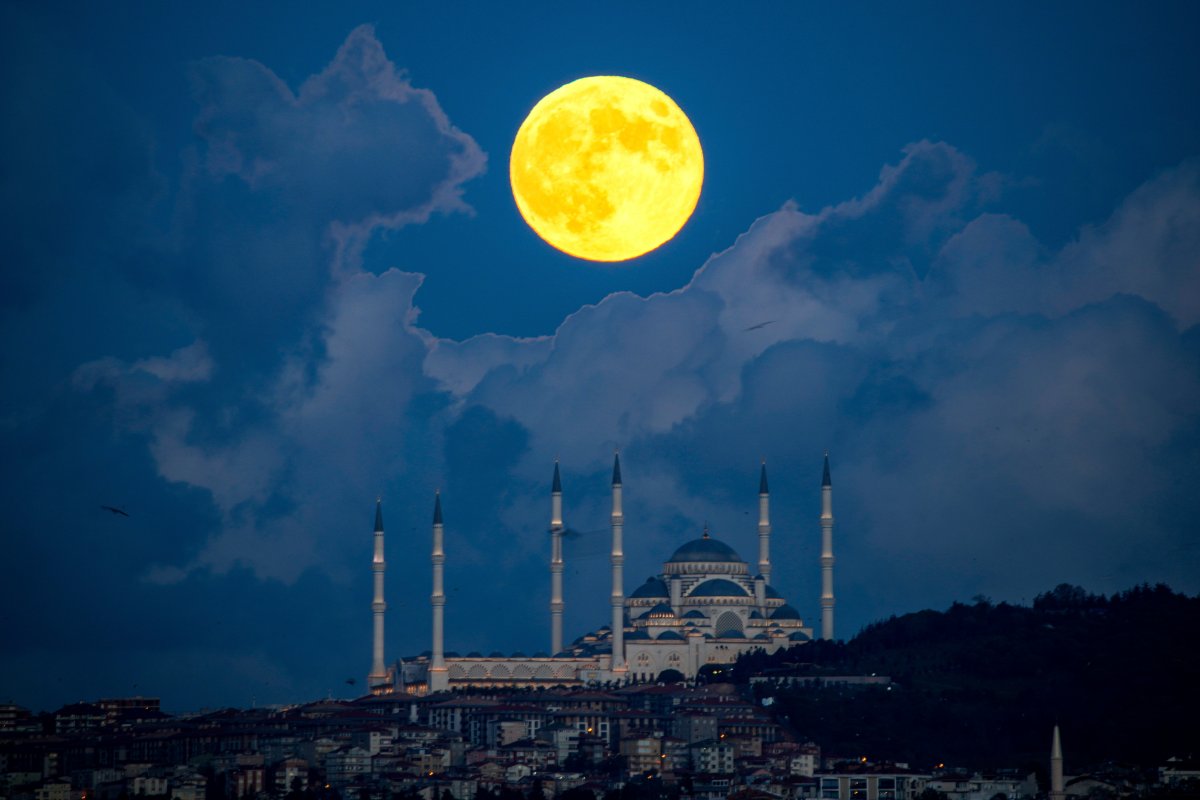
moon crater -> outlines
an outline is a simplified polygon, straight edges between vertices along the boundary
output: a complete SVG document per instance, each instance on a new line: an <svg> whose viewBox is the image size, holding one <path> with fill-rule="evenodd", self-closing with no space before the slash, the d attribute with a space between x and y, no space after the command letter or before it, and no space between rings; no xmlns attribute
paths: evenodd
<svg viewBox="0 0 1200 800"><path fill-rule="evenodd" d="M672 238L688 220L697 204L703 180L703 153L692 123L673 100L656 88L635 79L613 76L597 76L574 81L550 93L535 106L517 132L510 159L510 181L518 209L531 228L549 244L575 257L598 261L624 261L651 251Z"/></svg>

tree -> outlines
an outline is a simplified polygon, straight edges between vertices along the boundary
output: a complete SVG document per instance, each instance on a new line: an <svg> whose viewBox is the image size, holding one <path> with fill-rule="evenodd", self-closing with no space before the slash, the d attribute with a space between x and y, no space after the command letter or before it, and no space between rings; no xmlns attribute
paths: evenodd
<svg viewBox="0 0 1200 800"><path fill-rule="evenodd" d="M674 669L665 669L657 676L657 681L663 683L683 683L686 679L681 671Z"/></svg>

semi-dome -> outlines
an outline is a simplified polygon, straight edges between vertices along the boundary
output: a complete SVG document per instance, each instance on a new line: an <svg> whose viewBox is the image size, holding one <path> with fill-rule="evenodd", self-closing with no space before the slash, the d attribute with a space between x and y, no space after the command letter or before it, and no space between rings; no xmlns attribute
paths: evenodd
<svg viewBox="0 0 1200 800"><path fill-rule="evenodd" d="M657 636L657 640L678 640L682 641L685 637L674 631L668 630L661 633Z"/></svg>
<svg viewBox="0 0 1200 800"><path fill-rule="evenodd" d="M629 596L632 598L669 598L669 592L667 587L663 581L656 577L650 577Z"/></svg>
<svg viewBox="0 0 1200 800"><path fill-rule="evenodd" d="M673 618L675 615L670 605L666 603L659 603L651 609L645 616L648 618Z"/></svg>
<svg viewBox="0 0 1200 800"><path fill-rule="evenodd" d="M785 604L774 611L771 616L772 619L781 620L800 620L801 618L797 610L790 605Z"/></svg>
<svg viewBox="0 0 1200 800"><path fill-rule="evenodd" d="M765 586L765 597L771 599L782 599L782 595L773 587L769 585Z"/></svg>
<svg viewBox="0 0 1200 800"><path fill-rule="evenodd" d="M704 581L698 585L689 593L688 597L747 597L748 593L743 587L731 581L720 578L715 578Z"/></svg>
<svg viewBox="0 0 1200 800"><path fill-rule="evenodd" d="M798 631L789 636L789 640L794 641L809 641L810 637L806 633Z"/></svg>
<svg viewBox="0 0 1200 800"><path fill-rule="evenodd" d="M678 548L667 563L712 562L744 562L732 548L719 540L707 536L687 542Z"/></svg>

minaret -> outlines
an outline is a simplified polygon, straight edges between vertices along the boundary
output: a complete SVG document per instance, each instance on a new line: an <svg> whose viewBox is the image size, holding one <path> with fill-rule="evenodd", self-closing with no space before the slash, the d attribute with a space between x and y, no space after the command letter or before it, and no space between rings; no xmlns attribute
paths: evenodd
<svg viewBox="0 0 1200 800"><path fill-rule="evenodd" d="M1065 800L1063 769L1063 761L1059 728L1056 724L1053 731L1051 758L1051 783L1050 800Z"/></svg>
<svg viewBox="0 0 1200 800"><path fill-rule="evenodd" d="M429 670L428 689L431 693L448 689L448 671L444 661L444 614L445 598L443 582L443 567L445 559L443 547L443 522L439 491L435 495L435 504L432 529L433 533L432 556L433 573L431 602L432 606L432 654Z"/></svg>
<svg viewBox="0 0 1200 800"><path fill-rule="evenodd" d="M611 515L612 533L612 550L611 554L612 574L612 592L611 596L612 616L612 671L622 673L626 671L624 644L623 548L622 543L623 523L621 475L620 471L619 454L615 454L612 481L612 511Z"/></svg>
<svg viewBox="0 0 1200 800"><path fill-rule="evenodd" d="M372 665L367 683L368 690L387 685L388 675L384 662L384 625L386 606L384 598L384 575L385 571L384 534L381 506L381 498L377 498L374 531L374 552L372 566L374 578L374 596L372 607L374 628Z"/></svg>
<svg viewBox="0 0 1200 800"><path fill-rule="evenodd" d="M551 578L551 599L550 604L551 626L551 655L556 655L563 650L562 621L564 608L562 582L563 566L562 541L563 526L562 517L562 497L559 465L556 459L554 468L551 497L551 515L550 528L552 549L550 566Z"/></svg>
<svg viewBox="0 0 1200 800"><path fill-rule="evenodd" d="M832 489L828 453L825 453L821 493L822 499L822 510L820 518L820 524L822 531L822 552L821 556L822 578L822 592L820 601L822 612L822 639L831 641L834 637L834 615L833 570L834 560L832 544L832 535L834 520L832 513Z"/></svg>
<svg viewBox="0 0 1200 800"><path fill-rule="evenodd" d="M764 460L761 467L759 493L759 520L758 524L759 546L759 560L758 569L764 580L765 584L770 585L771 569L769 551L769 544L771 529L769 518L769 494L766 469Z"/></svg>

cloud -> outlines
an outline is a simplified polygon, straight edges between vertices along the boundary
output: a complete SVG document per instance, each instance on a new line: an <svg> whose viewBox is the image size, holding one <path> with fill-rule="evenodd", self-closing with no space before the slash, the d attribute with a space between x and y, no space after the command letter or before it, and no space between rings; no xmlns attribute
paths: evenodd
<svg viewBox="0 0 1200 800"><path fill-rule="evenodd" d="M245 59L223 57L204 59L192 67L193 90L200 107L195 128L201 144L188 171L175 223L175 256L164 280L189 304L207 341L222 363L236 374L262 376L271 381L284 356L314 345L312 333L337 282L358 272L362 249L372 233L422 222L433 214L469 212L461 197L463 183L483 172L487 159L473 139L452 125L430 91L415 87L388 59L370 25L354 29L326 69L306 80L295 93L265 65Z"/></svg>
<svg viewBox="0 0 1200 800"><path fill-rule="evenodd" d="M1200 208L1193 163L1186 163L1139 188L1103 223L1055 253L1039 243L1019 220L983 208L996 182L947 144L917 143L864 196L807 216L789 206L760 220L728 250L709 260L685 288L647 298L616 294L567 318L548 344L508 342L490 371L471 361L469 378L455 382L452 365L437 365L442 386L465 388L465 407L481 406L529 431L528 455L514 468L514 480L535 481L553 455L567 454L593 482L583 501L587 513L602 519L603 463L614 444L628 449L630 517L645 530L630 549L631 571L652 570L660 549L713 521L743 550L753 547L751 530L734 510L744 499L729 493L762 453L788 471L789 482L816 468L823 448L834 450L844 517L853 532L843 570L850 618L865 620L887 608L951 601L984 587L995 596L1019 600L1067 578L1109 591L1160 574L1192 589L1200 577L1171 558L1146 555L1128 539L1146 507L1173 509L1142 535L1169 553L1188 546L1185 520L1197 505L1169 487L1196 443L1200 377L1184 332L1191 294L1173 295L1166 287L1188 286L1200 273L1188 221ZM816 555L803 538L780 556L785 589L815 596ZM782 502L791 526L811 528L813 494L810 488ZM510 366L523 348L522 368Z"/></svg>
<svg viewBox="0 0 1200 800"><path fill-rule="evenodd" d="M465 500L457 555L468 572L491 562L485 528L508 530L507 570L540 560L541 485L551 459L562 456L581 484L577 515L603 520L604 472L613 447L624 448L632 471L629 506L647 529L639 541L665 547L709 519L744 548L752 545L730 490L761 454L790 471L813 470L826 446L835 452L846 520L861 531L849 548L848 584L861 597L851 615L920 596L932 569L981 558L1017 569L1017 557L999 558L996 550L1023 518L995 505L998 496L1034 510L1062 535L1021 532L1021 546L1047 546L1046 565L1099 530L1115 539L1131 523L1128 503L1154 502L1164 471L1144 468L1138 481L1126 479L1127 462L1156 464L1193 433L1200 386L1176 322L1149 298L1121 294L1138 279L1117 267L1137 263L1143 272L1176 271L1169 228L1156 238L1130 232L1158 215L1185 219L1195 206L1188 163L1140 188L1105 223L1058 252L1048 252L1017 219L982 208L993 180L945 143L912 144L865 195L808 216L789 205L762 219L676 291L643 297L619 292L569 315L551 337L525 340L493 334L455 343L421 328L415 302L421 277L397 271L349 274L329 288L313 347L293 355L263 395L267 416L224 450L159 432L154 452L165 475L212 491L228 520L186 569L250 567L260 575L290 581L312 568L353 579L353 555L337 537L339 509L399 474L420 475L426 491L445 472L448 510ZM884 567L865 547L869 543L913 563L894 593L866 588ZM981 566L950 587L976 581L1000 597L1039 590L1028 580L1010 580ZM807 593L816 574L796 548L780 552L784 588ZM806 489L781 502L782 512L806 520ZM1144 256L1120 260L1107 247L1142 241ZM659 554L648 547L630 555L637 569L652 570ZM1100 562L1075 561L1080 577L1104 581Z"/></svg>
<svg viewBox="0 0 1200 800"><path fill-rule="evenodd" d="M329 677L306 666L306 631L335 631L329 663L354 675L369 634L369 532L375 496L383 495L389 546L389 654L424 651L428 638L428 529L433 490L441 488L447 523L448 641L461 649L541 649L546 596L550 461L562 458L568 523L581 534L568 545L567 628L578 633L607 619L603 553L612 449L621 447L625 475L628 589L706 522L744 555L753 553L758 459L766 456L771 474L776 583L809 618L816 617L819 458L829 448L834 466L841 633L881 615L984 593L1017 601L1065 579L1105 592L1160 578L1195 592L1196 453L1200 453L1200 373L1197 344L1199 166L1190 161L1155 176L1065 246L1049 246L1005 206L1004 181L946 142L913 142L858 196L808 214L789 204L759 219L680 288L643 297L622 291L567 313L553 335L526 340L497 332L455 342L420 323L421 276L366 261L372 236L465 208L462 187L486 167L482 150L388 59L370 27L353 30L328 66L294 89L257 61L217 57L193 65L197 146L186 155L166 230L148 234L157 194L146 130L117 103L102 106L129 174L111 234L87 268L74 264L61 294L27 281L17 312L3 319L6 341L38 343L6 350L2 447L15 478L2 489L14 515L0 563L0 608L42 607L42 620L0 618L14 649L3 674L31 688L54 633L77 648L126 641L151 664L155 685L176 688L165 665L183 655L239 672L227 685L265 675L280 701L321 691ZM140 611L188 615L199 641L147 640ZM85 243L61 243L35 225L18 249L43 267ZM90 586L96 602L81 610L56 595L62 581ZM515 623L479 628L474 613L500 600ZM95 512L114 498L132 511L120 524ZM104 674L118 674L120 658L104 656ZM66 335L65 318L94 335Z"/></svg>
<svg viewBox="0 0 1200 800"><path fill-rule="evenodd" d="M1064 248L1057 265L1064 289L1059 308L1077 306L1123 292L1141 296L1165 309L1182 328L1200 323L1200 160L1193 159L1148 181L1132 193L1105 224L1084 229L1077 241Z"/></svg>
<svg viewBox="0 0 1200 800"><path fill-rule="evenodd" d="M331 525L331 508L307 493L332 489L327 474L335 469L342 485L373 493L395 455L381 452L381 441L404 450L405 404L433 387L419 369L426 352L422 337L411 329L419 277L394 272L375 278L360 270L361 249L373 233L422 222L435 213L470 212L461 198L462 184L484 170L486 158L473 139L453 126L430 91L417 88L389 61L370 25L353 30L329 65L293 91L266 66L243 58L208 58L192 66L193 89L200 108L194 127L201 143L185 175L164 269L146 284L185 305L199 339L193 350L131 362L108 356L82 365L75 373L76 388L114 387L126 430L148 433L150 450L162 479L206 490L221 513L222 526L187 565L160 565L148 574L155 580L177 579L194 569L251 564L261 575L293 581L314 564L333 563L313 530Z"/></svg>

